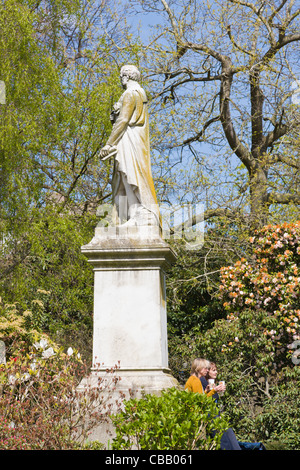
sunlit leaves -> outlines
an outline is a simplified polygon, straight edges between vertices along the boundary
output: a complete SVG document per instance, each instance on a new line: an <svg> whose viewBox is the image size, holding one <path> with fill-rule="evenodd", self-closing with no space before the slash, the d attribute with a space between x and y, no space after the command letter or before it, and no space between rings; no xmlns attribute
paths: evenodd
<svg viewBox="0 0 300 470"><path fill-rule="evenodd" d="M214 450L219 448L222 434L228 426L225 418L219 415L219 411L213 399L203 394L193 393L173 388L162 392L161 396L147 394L139 399L131 399L124 402L124 411L112 418L116 429L116 437L113 442L113 448L117 450L135 449L142 450Z"/></svg>

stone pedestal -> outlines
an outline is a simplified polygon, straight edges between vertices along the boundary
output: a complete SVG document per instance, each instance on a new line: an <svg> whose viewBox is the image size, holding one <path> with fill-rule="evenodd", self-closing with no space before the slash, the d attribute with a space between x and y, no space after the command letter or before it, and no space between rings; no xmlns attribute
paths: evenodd
<svg viewBox="0 0 300 470"><path fill-rule="evenodd" d="M90 380L96 382L99 377L105 377L108 370L118 365L115 375L121 379L117 384L115 394L122 392L127 399L129 388L137 397L142 392L159 394L162 389L177 386L177 381L170 373L168 366L167 317L166 309L165 270L177 258L168 244L161 238L158 227L145 226L135 227L121 227L96 228L95 236L89 244L82 247L82 252L88 259L94 270L94 323L93 346L93 366ZM97 439L101 440L96 432Z"/></svg>

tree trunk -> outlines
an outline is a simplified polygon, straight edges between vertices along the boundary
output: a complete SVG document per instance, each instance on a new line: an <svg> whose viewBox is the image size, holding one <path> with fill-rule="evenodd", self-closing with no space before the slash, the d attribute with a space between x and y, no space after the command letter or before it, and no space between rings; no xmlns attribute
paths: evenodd
<svg viewBox="0 0 300 470"><path fill-rule="evenodd" d="M252 171L251 171L249 176L250 182L250 222L253 229L257 229L268 223L269 205L268 201L267 182L267 171L257 165L257 167Z"/></svg>

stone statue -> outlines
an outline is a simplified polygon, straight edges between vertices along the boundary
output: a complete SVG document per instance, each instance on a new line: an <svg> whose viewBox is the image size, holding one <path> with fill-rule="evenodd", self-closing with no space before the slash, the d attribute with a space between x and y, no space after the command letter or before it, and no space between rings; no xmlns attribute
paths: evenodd
<svg viewBox="0 0 300 470"><path fill-rule="evenodd" d="M115 157L112 185L113 199L119 218L119 222L128 225L159 225L159 213L152 175L150 157L149 128L148 107L146 93L140 85L140 71L133 65L126 65L121 68L120 76L122 85L125 90L118 102L114 105L111 115L113 126L111 134L106 144L99 153L103 160L111 156Z"/></svg>

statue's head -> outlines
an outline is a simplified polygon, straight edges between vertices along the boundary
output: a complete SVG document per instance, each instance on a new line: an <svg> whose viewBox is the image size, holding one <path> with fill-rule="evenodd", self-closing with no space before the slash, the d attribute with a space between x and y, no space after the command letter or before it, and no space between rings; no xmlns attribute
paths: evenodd
<svg viewBox="0 0 300 470"><path fill-rule="evenodd" d="M141 78L141 75L139 71L136 66L132 65L124 65L121 69L120 74L121 78L124 76L128 77L128 79L133 80L139 82Z"/></svg>

